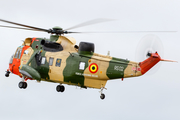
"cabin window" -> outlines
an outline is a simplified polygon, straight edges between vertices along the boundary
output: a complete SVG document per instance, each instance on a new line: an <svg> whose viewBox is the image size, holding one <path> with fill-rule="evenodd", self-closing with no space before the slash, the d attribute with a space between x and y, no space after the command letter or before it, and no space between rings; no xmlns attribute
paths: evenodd
<svg viewBox="0 0 180 120"><path fill-rule="evenodd" d="M42 65L44 65L46 60L46 57L42 57L41 62Z"/></svg>
<svg viewBox="0 0 180 120"><path fill-rule="evenodd" d="M79 66L79 70L84 70L85 68L85 62L80 62Z"/></svg>
<svg viewBox="0 0 180 120"><path fill-rule="evenodd" d="M50 56L49 61L49 66L52 66L53 64L54 58L51 58Z"/></svg>
<svg viewBox="0 0 180 120"><path fill-rule="evenodd" d="M56 61L56 66L59 67L60 67L61 63L61 59L58 58Z"/></svg>

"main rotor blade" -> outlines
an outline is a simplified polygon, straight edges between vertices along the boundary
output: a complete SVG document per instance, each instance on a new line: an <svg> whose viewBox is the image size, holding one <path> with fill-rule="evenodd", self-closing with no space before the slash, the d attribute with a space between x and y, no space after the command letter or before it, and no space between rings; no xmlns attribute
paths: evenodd
<svg viewBox="0 0 180 120"><path fill-rule="evenodd" d="M76 32L68 31L64 31L64 34L68 34L75 33L84 33L82 32Z"/></svg>
<svg viewBox="0 0 180 120"><path fill-rule="evenodd" d="M167 32L172 33L178 32L176 31L98 31L96 32L68 32L71 33L151 33L158 32L159 33L164 32L169 33Z"/></svg>
<svg viewBox="0 0 180 120"><path fill-rule="evenodd" d="M103 18L99 18L97 19L91 20L77 25L69 28L68 29L64 29L66 30L64 31L73 29L86 26L90 25L104 22L112 21L115 19L107 19Z"/></svg>
<svg viewBox="0 0 180 120"><path fill-rule="evenodd" d="M40 31L40 30L28 28L24 28L18 27L8 26L0 25L0 27L11 28L18 29L29 30L36 31Z"/></svg>
<svg viewBox="0 0 180 120"><path fill-rule="evenodd" d="M9 21L1 19L0 20L0 21L12 24L25 27L35 29L40 31L49 32L49 30L40 28L27 25L22 24Z"/></svg>

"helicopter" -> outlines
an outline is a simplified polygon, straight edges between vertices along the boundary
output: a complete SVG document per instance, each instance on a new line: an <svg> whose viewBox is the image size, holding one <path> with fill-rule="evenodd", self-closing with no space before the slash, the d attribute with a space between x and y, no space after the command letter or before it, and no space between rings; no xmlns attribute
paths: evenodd
<svg viewBox="0 0 180 120"><path fill-rule="evenodd" d="M71 37L64 36L64 34L77 33L80 32L72 32L67 30L77 27L85 25L87 24L81 24L71 28L63 30L63 29L59 27L55 27L51 29L45 29L22 24L1 19L0 21L11 24L20 26L22 27L3 26L1 25L0 27L4 27L11 28L28 30L46 32L51 34L49 38L35 38L37 37L30 38L26 38L23 42L23 44L18 47L14 55L12 55L9 63L9 67L4 76L9 77L10 73L17 75L22 79L18 85L20 89L27 89L27 80L35 80L39 82L42 81L58 83L56 88L57 92L64 92L65 88L63 84L78 86L82 88L91 88L100 89L100 98L103 99L106 97L103 91L108 80L118 79L122 79L132 77L137 77L143 75L159 62L164 61L174 62L176 61L166 60L161 58L158 52L148 52L147 55L148 58L143 61L139 62L130 61L130 60L112 57L108 55L102 55L94 52L95 48L94 43L86 42L80 42L79 45L76 45L76 40Z"/></svg>

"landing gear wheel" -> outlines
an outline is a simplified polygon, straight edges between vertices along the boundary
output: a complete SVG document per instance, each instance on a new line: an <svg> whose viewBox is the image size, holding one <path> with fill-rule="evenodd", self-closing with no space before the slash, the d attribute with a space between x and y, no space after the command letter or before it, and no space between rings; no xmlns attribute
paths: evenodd
<svg viewBox="0 0 180 120"><path fill-rule="evenodd" d="M19 86L20 89L23 89L21 88L26 89L27 87L27 83L25 82L19 82L18 86Z"/></svg>
<svg viewBox="0 0 180 120"><path fill-rule="evenodd" d="M8 77L9 77L10 72L8 71L7 70L5 76Z"/></svg>
<svg viewBox="0 0 180 120"><path fill-rule="evenodd" d="M63 85L58 85L56 88L57 92L64 92L65 88Z"/></svg>
<svg viewBox="0 0 180 120"><path fill-rule="evenodd" d="M27 83L26 82L22 83L24 84L23 87L23 89L26 89L27 87Z"/></svg>
<svg viewBox="0 0 180 120"><path fill-rule="evenodd" d="M22 89L23 87L23 82L19 82L18 86L20 86L18 87Z"/></svg>
<svg viewBox="0 0 180 120"><path fill-rule="evenodd" d="M102 93L100 96L101 99L103 100L105 98L105 94Z"/></svg>

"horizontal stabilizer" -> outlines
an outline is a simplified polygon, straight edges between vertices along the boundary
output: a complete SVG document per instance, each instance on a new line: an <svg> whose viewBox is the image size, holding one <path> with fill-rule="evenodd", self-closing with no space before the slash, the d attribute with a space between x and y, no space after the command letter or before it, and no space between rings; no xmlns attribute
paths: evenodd
<svg viewBox="0 0 180 120"><path fill-rule="evenodd" d="M177 61L169 60L163 59L159 60L161 61L172 62L179 62Z"/></svg>

